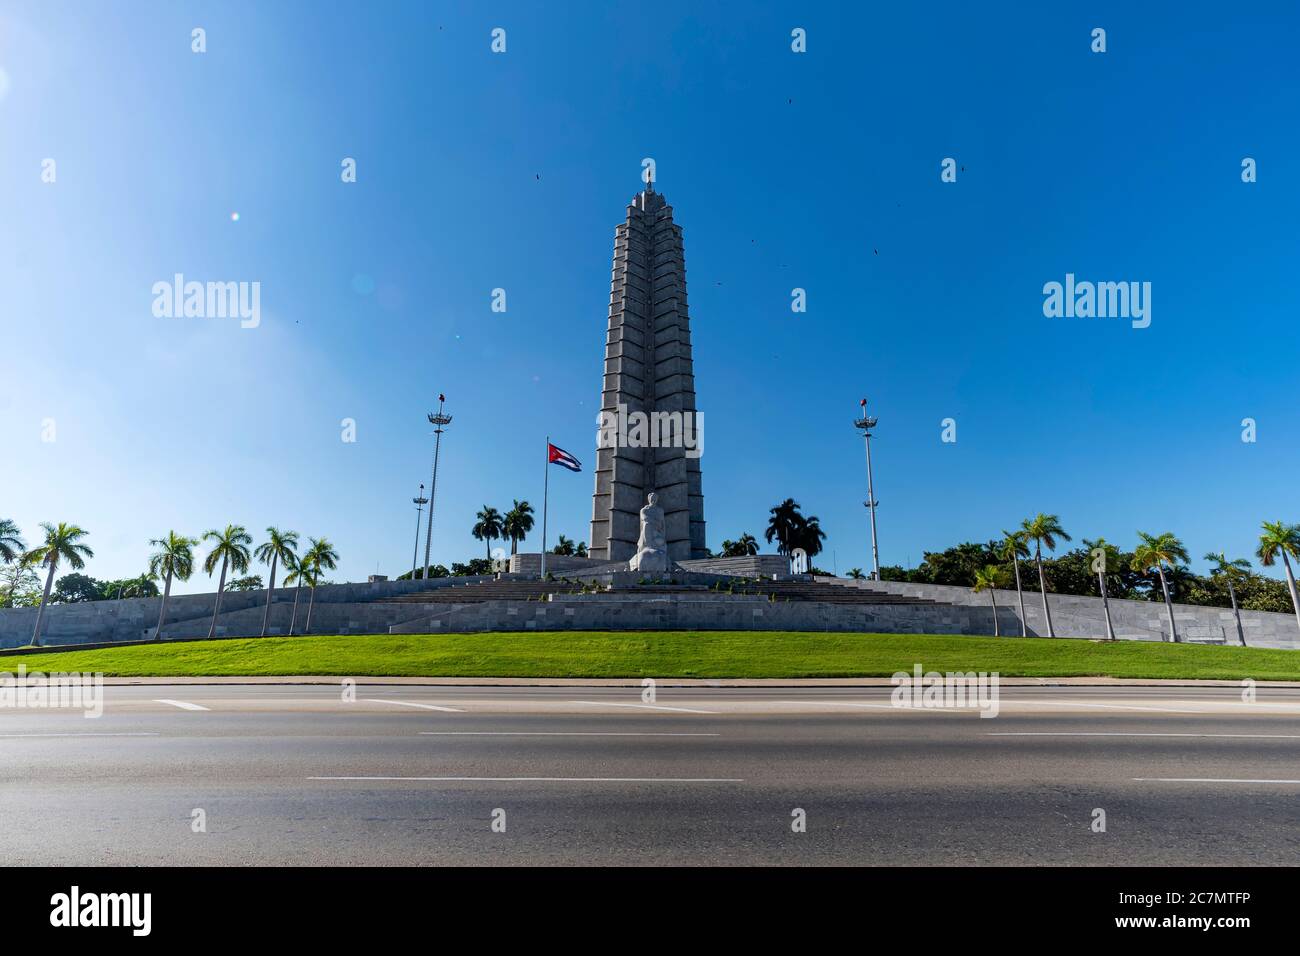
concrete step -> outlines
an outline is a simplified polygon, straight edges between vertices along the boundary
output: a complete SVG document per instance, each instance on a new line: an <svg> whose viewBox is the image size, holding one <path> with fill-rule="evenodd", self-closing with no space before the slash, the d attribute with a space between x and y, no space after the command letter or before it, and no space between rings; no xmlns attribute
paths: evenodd
<svg viewBox="0 0 1300 956"><path fill-rule="evenodd" d="M504 580L484 582L409 594L387 599L390 603L413 604L461 604L491 601L548 601L571 595L622 595L621 600L651 599L674 594L685 600L694 595L733 596L755 596L774 602L790 601L872 605L932 605L945 603L924 598L809 581L737 581L726 586L697 584L651 584L614 587L593 592L576 583L541 581Z"/></svg>

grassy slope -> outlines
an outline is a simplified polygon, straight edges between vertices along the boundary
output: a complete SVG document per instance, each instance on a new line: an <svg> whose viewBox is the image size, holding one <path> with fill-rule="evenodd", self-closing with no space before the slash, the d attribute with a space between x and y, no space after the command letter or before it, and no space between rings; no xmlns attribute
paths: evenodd
<svg viewBox="0 0 1300 956"><path fill-rule="evenodd" d="M221 640L2 657L0 671L14 672L21 663L32 670L102 672L108 676L270 675L546 677L747 677L758 678L886 676L920 663L928 670L998 671L1004 676L1109 676L1113 677L1300 680L1300 654L1293 651L1153 643L918 635L779 632L532 632L481 634L329 636Z"/></svg>

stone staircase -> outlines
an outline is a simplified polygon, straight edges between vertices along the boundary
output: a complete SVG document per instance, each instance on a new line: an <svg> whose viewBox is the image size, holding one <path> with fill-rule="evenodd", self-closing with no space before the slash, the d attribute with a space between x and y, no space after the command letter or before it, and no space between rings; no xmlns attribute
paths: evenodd
<svg viewBox="0 0 1300 956"><path fill-rule="evenodd" d="M941 605L948 603L926 598L860 588L851 588L836 584L817 581L792 580L765 582L745 586L757 593L774 596L776 600L805 601L840 604Z"/></svg>
<svg viewBox="0 0 1300 956"><path fill-rule="evenodd" d="M946 603L924 598L808 580L786 580L782 581L742 580L712 586L700 584L641 584L594 591L578 582L504 579L413 593L385 599L386 603L423 605L432 604L464 604L494 601L545 601L584 594L598 601L602 595L631 601L641 597L661 600L677 594L686 599L714 598L721 600L738 596L761 597L773 602L815 602L857 605L940 605Z"/></svg>
<svg viewBox="0 0 1300 956"><path fill-rule="evenodd" d="M583 592L582 583L565 581L519 580L504 579L449 587L438 590L412 593L385 599L387 603L400 604L450 604L473 603L488 601L544 601L552 594L575 594Z"/></svg>

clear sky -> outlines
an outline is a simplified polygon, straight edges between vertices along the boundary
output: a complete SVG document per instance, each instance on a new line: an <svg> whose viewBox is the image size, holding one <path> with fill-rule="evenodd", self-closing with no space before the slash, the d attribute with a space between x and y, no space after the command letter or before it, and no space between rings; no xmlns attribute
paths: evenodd
<svg viewBox="0 0 1300 956"><path fill-rule="evenodd" d="M582 475L551 469L551 533L587 541L612 242L647 156L685 234L709 546L747 531L761 537L769 507L793 495L828 531L824 568L870 567L863 448L852 422L863 394L881 420L874 446L882 564L916 564L924 550L993 537L1036 511L1058 512L1070 533L1132 546L1136 530L1177 532L1197 557L1212 548L1250 556L1263 518L1299 521L1297 389L1300 157L1295 4L930 4L655 3L5 2L0 7L0 511L35 539L40 520L77 522L89 530L99 579L140 573L154 537L241 522L259 539L268 524L332 539L343 557L335 581L410 568L417 483L428 480L433 438L425 417L443 391L454 419L443 445L433 559L444 564L485 553L468 531L482 504L541 503L545 435L584 461ZM178 273L197 281L261 282L261 322L154 317L152 286ZM1043 316L1043 284L1081 280L1151 282L1151 323ZM1257 160L1258 182L1242 183L1242 158ZM944 157L960 164L956 183L940 181ZM357 183L340 181L343 158L356 158ZM192 28L206 29L207 53L191 52ZM1105 54L1091 53L1093 27L1107 30ZM807 289L807 312L791 312L793 288ZM807 53L791 51L792 29L807 30ZM491 311L491 289L506 289L507 312ZM494 27L506 29L506 53L490 51ZM1257 442L1242 442L1242 419L1257 421ZM356 420L356 442L341 441L342 419ZM956 420L956 443L941 441L943 419ZM57 180L42 183L42 160L53 158Z"/></svg>

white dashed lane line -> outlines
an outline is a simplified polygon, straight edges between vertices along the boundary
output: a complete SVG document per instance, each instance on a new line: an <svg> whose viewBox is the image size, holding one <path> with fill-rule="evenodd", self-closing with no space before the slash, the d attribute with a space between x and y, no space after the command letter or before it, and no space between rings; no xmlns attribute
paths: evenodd
<svg viewBox="0 0 1300 956"><path fill-rule="evenodd" d="M1094 703L1080 701L1031 699L1002 697L999 702L1000 709L1017 708L1035 708L1041 706L1073 708L1095 708L1108 710L1196 715L1217 715L1231 710L1216 710L1192 709L1126 704ZM890 710L902 713L959 713L981 709L974 702L964 707L937 706L931 707L898 706L892 703L878 703L844 700L785 700L773 702L779 704L793 706L818 705L822 706Z"/></svg>
<svg viewBox="0 0 1300 956"><path fill-rule="evenodd" d="M1066 732L1032 731L1005 731L1000 734L988 734L992 737L1231 737L1235 739L1260 740L1300 740L1300 734L1119 734L1119 732L1083 731Z"/></svg>
<svg viewBox="0 0 1300 956"><path fill-rule="evenodd" d="M892 704L842 700L786 700L772 702L783 705L796 706L814 705L893 710L910 710L914 708L898 707ZM936 710L936 708L929 708L929 710ZM949 708L950 711L957 708Z"/></svg>
<svg viewBox="0 0 1300 956"><path fill-rule="evenodd" d="M631 708L709 715L717 715L717 711L712 711L664 705L637 703L623 703L608 701L596 701L576 700L569 703L593 706L602 706Z"/></svg>
<svg viewBox="0 0 1300 956"><path fill-rule="evenodd" d="M1235 784L1267 784L1300 785L1300 779L1244 779L1222 778L1131 778L1137 782L1167 782L1190 783Z"/></svg>
<svg viewBox="0 0 1300 956"><path fill-rule="evenodd" d="M446 776L313 776L305 779L316 781L389 782L397 781L432 782L527 782L632 783L744 783L743 778L707 778L575 777L522 776L516 777Z"/></svg>
<svg viewBox="0 0 1300 956"><path fill-rule="evenodd" d="M153 702L169 705L181 709L191 711L208 711L210 708L190 702L170 699L154 699Z"/></svg>
<svg viewBox="0 0 1300 956"><path fill-rule="evenodd" d="M156 737L158 734L146 734L146 732L140 732L140 734L115 734L100 734L94 731L86 731L85 734L0 734L0 737L40 737Z"/></svg>
<svg viewBox="0 0 1300 956"><path fill-rule="evenodd" d="M409 701L381 699L364 699L368 702L410 707L443 712L464 713L462 709L438 705Z"/></svg>
<svg viewBox="0 0 1300 956"><path fill-rule="evenodd" d="M552 732L530 731L460 731L432 732L424 731L418 735L441 736L503 736L516 737L521 736L544 737L720 737L719 733L638 732Z"/></svg>

